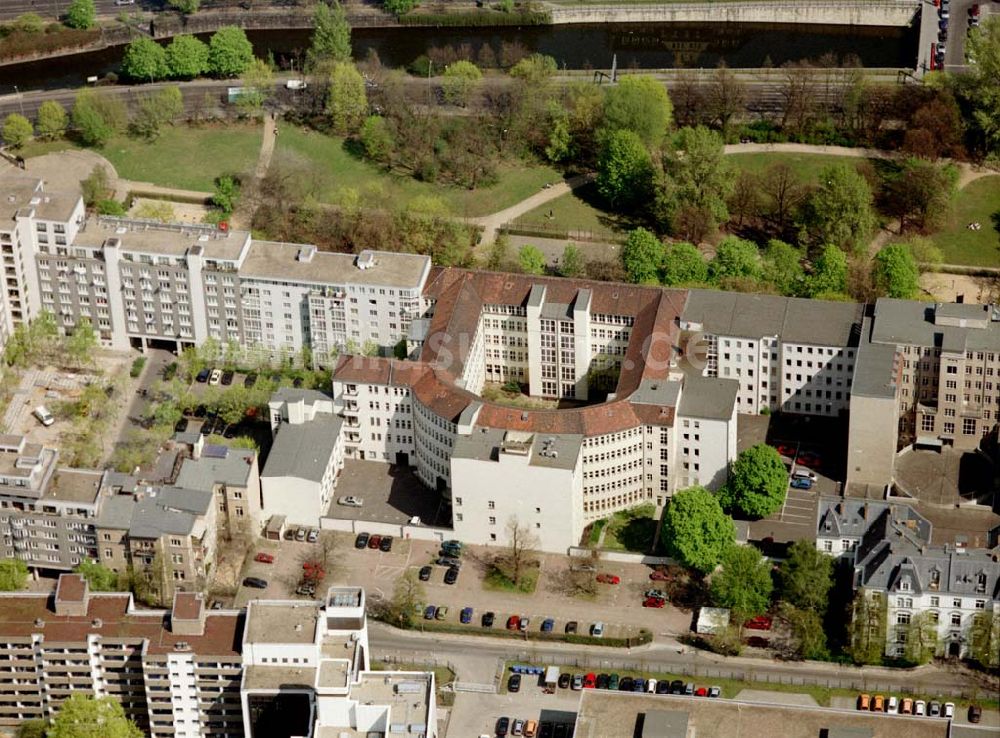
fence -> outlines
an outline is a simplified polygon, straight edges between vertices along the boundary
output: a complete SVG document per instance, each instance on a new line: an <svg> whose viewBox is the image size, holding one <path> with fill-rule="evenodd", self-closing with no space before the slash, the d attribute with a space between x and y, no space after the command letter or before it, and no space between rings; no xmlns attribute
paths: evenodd
<svg viewBox="0 0 1000 738"><path fill-rule="evenodd" d="M569 229L553 224L519 217L502 225L499 230L504 233L515 235L563 239L586 242L609 243L619 243L624 242L625 238L624 234L610 230L583 230Z"/></svg>
<svg viewBox="0 0 1000 738"><path fill-rule="evenodd" d="M401 524L384 523L362 520L321 517L319 529L352 533L365 532L377 535L389 535L404 539L442 541L451 536L453 532L448 529L443 529L424 526Z"/></svg>
<svg viewBox="0 0 1000 738"><path fill-rule="evenodd" d="M668 565L677 564L675 560L665 556L658 556L622 551L612 551L601 549L597 549L599 561L608 562L639 564L650 566ZM568 555L575 558L593 558L595 549L581 547L571 547L568 551Z"/></svg>

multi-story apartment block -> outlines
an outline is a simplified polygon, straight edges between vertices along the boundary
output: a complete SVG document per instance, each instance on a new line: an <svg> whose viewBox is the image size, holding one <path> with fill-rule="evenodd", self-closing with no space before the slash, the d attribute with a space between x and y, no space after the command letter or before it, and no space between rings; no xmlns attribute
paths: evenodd
<svg viewBox="0 0 1000 738"><path fill-rule="evenodd" d="M331 587L322 602L252 600L248 605L242 641L243 673L241 688L245 735L249 738L269 738L273 736L410 736L437 737L434 673L416 672L371 671L364 590L356 587Z"/></svg>
<svg viewBox="0 0 1000 738"><path fill-rule="evenodd" d="M219 521L231 532L242 528L257 533L264 524L260 488L260 478L256 451L209 444L204 444L204 436L199 434L192 444L192 457L184 461L175 480L176 487L209 492L214 496Z"/></svg>
<svg viewBox="0 0 1000 738"><path fill-rule="evenodd" d="M1 435L0 440L0 534L3 538L0 553L4 558L19 558L32 568L68 570L86 559L96 557L95 525L99 504L99 496L102 474L98 472L63 469L58 469L58 450L31 443L23 436Z"/></svg>
<svg viewBox="0 0 1000 738"><path fill-rule="evenodd" d="M314 390L280 388L269 401L273 441L260 481L262 506L269 516L283 516L286 522L299 525L318 525L319 518L326 514L334 493L337 477L344 464L344 420L333 413L333 403L330 396Z"/></svg>
<svg viewBox="0 0 1000 738"><path fill-rule="evenodd" d="M692 334L687 338L696 344L705 376L737 379L738 383L737 412L755 414L765 410L834 417L844 414L848 409L862 315L861 305L773 296L690 290L681 321L681 327Z"/></svg>

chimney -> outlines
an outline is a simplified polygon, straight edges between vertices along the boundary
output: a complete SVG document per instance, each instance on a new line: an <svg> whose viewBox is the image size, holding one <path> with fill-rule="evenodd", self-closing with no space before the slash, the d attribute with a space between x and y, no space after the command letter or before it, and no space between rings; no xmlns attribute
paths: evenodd
<svg viewBox="0 0 1000 738"><path fill-rule="evenodd" d="M843 515L843 504L841 501L837 501L839 502L835 505L835 512L837 513L838 517Z"/></svg>
<svg viewBox="0 0 1000 738"><path fill-rule="evenodd" d="M868 516L868 508L869 506L867 502L865 502L860 512L862 520L867 520Z"/></svg>
<svg viewBox="0 0 1000 738"><path fill-rule="evenodd" d="M74 616L81 617L86 615L88 609L89 595L89 585L81 574L60 574L54 598L54 604L55 614L61 616Z"/></svg>
<svg viewBox="0 0 1000 738"><path fill-rule="evenodd" d="M175 592L170 619L170 630L174 635L197 636L204 635L206 612L202 593L190 592Z"/></svg>

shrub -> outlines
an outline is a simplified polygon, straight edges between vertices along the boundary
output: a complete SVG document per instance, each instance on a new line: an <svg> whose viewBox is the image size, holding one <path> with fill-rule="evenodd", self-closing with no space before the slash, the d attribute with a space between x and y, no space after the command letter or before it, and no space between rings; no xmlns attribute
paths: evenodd
<svg viewBox="0 0 1000 738"><path fill-rule="evenodd" d="M133 379L139 377L147 361L145 356L138 356L132 363L130 370L130 375Z"/></svg>

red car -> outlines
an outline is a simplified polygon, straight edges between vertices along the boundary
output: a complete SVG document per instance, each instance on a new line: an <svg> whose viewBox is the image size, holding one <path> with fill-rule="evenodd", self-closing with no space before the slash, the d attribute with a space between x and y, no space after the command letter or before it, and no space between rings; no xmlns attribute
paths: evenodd
<svg viewBox="0 0 1000 738"><path fill-rule="evenodd" d="M804 452L806 453L799 454L796 460L796 463L812 468L816 468L820 466L822 462L821 458L818 454L811 452Z"/></svg>
<svg viewBox="0 0 1000 738"><path fill-rule="evenodd" d="M367 548L372 549L379 549L381 542L381 536L377 535L372 535L369 539Z"/></svg>
<svg viewBox="0 0 1000 738"><path fill-rule="evenodd" d="M666 572L658 571L654 571L649 574L649 579L653 581L669 581L670 577Z"/></svg>
<svg viewBox="0 0 1000 738"><path fill-rule="evenodd" d="M261 552L256 555L254 559L255 561L263 563L270 564L274 562L274 557L273 555Z"/></svg>
<svg viewBox="0 0 1000 738"><path fill-rule="evenodd" d="M601 573L603 574L598 574L596 578L598 582L616 585L620 583L620 576L606 573Z"/></svg>
<svg viewBox="0 0 1000 738"><path fill-rule="evenodd" d="M650 608L664 608L666 603L664 599L656 597L646 597L643 602L643 607Z"/></svg>
<svg viewBox="0 0 1000 738"><path fill-rule="evenodd" d="M789 457L790 458L795 456L796 451L795 447L787 444L777 444L776 449L781 456Z"/></svg>
<svg viewBox="0 0 1000 738"><path fill-rule="evenodd" d="M695 691L695 696L700 697L708 697L708 688L701 686L703 687L698 687Z"/></svg>
<svg viewBox="0 0 1000 738"><path fill-rule="evenodd" d="M593 673L589 673L584 676L583 683L583 689L592 689L596 688L596 675Z"/></svg>
<svg viewBox="0 0 1000 738"><path fill-rule="evenodd" d="M748 620L744 623L744 627L748 629L761 630L770 630L772 626L772 620L770 617L762 615L763 616L757 616Z"/></svg>
<svg viewBox="0 0 1000 738"><path fill-rule="evenodd" d="M932 42L929 60L929 69L933 71L939 68L936 57L937 51L937 44Z"/></svg>
<svg viewBox="0 0 1000 738"><path fill-rule="evenodd" d="M506 630L518 630L520 623L520 619L518 615L513 615L508 618L506 625Z"/></svg>

